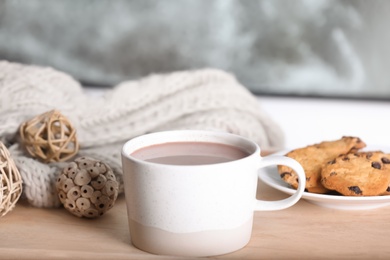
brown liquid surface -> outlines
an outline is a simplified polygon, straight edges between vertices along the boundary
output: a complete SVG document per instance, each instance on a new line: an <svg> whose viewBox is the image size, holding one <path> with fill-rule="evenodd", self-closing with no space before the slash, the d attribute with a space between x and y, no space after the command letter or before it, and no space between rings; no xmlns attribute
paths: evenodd
<svg viewBox="0 0 390 260"><path fill-rule="evenodd" d="M249 242L251 235L253 219L251 218L239 227L227 230L213 230L190 233L174 233L165 231L157 228L145 226L137 222L130 219L129 224L132 242L137 248L154 254L184 256L193 256L197 257L218 255L232 252L240 249L246 245Z"/></svg>
<svg viewBox="0 0 390 260"><path fill-rule="evenodd" d="M248 153L236 147L229 145L207 142L173 142L171 143L167 143L149 146L136 151L131 154L134 157L141 160L163 164L176 165L200 165L221 163L240 159L249 155Z"/></svg>

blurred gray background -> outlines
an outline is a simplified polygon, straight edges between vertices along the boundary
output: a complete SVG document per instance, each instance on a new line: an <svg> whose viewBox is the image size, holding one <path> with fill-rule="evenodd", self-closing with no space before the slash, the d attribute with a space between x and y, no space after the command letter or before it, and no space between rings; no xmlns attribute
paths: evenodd
<svg viewBox="0 0 390 260"><path fill-rule="evenodd" d="M49 66L68 73L85 85L113 86L124 80L135 79L154 73L209 67L219 68L234 73L240 82L255 93L266 94L384 98L390 98L390 33L390 1L382 0L363 1L359 0L212 0L172 0L168 1L146 0L71 0L67 1L55 0L0 0L0 59Z"/></svg>

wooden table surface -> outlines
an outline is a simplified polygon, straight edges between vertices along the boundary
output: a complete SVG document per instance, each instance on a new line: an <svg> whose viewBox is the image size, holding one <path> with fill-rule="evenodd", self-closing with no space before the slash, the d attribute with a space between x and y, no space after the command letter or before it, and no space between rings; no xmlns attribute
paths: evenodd
<svg viewBox="0 0 390 260"><path fill-rule="evenodd" d="M255 212L253 231L251 241L245 248L229 254L213 257L217 259L350 259L367 259L390 258L390 207L361 211L347 211L324 208L302 200L291 208L279 211L269 212ZM75 217L62 208L58 209L44 209L31 207L25 201L19 201L15 209L0 219L0 259L173 259L173 257L152 255L139 250L132 246L128 229L126 208L124 196L121 195L113 208L103 216L97 219L87 219ZM258 198L271 200L285 198L286 195L266 185L259 181Z"/></svg>

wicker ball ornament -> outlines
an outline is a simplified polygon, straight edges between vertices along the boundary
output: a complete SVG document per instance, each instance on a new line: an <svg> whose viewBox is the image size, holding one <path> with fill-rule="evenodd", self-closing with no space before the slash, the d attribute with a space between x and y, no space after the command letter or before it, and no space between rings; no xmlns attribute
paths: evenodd
<svg viewBox="0 0 390 260"><path fill-rule="evenodd" d="M94 218L102 215L113 207L118 195L118 189L119 185L113 172L108 165L100 161L86 157L80 157L63 168L61 173L57 179L56 186L59 198L61 202L68 211L74 215L79 217Z"/></svg>
<svg viewBox="0 0 390 260"><path fill-rule="evenodd" d="M22 124L19 130L22 141L30 155L46 163L66 161L76 155L79 149L79 144L76 135L76 131L68 119L57 110L52 110L36 117Z"/></svg>
<svg viewBox="0 0 390 260"><path fill-rule="evenodd" d="M0 142L0 216L3 216L12 210L15 206L21 195L22 191L22 178L13 160L10 155L8 150L3 143Z"/></svg>

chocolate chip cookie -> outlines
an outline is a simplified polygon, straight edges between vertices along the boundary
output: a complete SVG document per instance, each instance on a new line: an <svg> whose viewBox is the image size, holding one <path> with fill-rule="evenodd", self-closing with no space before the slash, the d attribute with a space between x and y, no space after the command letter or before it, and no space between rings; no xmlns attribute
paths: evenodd
<svg viewBox="0 0 390 260"><path fill-rule="evenodd" d="M342 155L327 163L322 167L321 178L321 182L325 188L336 191L343 195L350 196L374 196L383 195L389 192L390 176L390 155L379 151L372 152L361 152Z"/></svg>
<svg viewBox="0 0 390 260"><path fill-rule="evenodd" d="M321 180L321 173L322 165L334 159L341 154L345 154L356 151L367 146L359 137L344 136L341 139L333 141L325 141L318 144L311 145L306 147L293 150L285 155L296 160L301 164L305 171L306 179L306 189L308 192L319 193L327 193L329 190L322 185ZM298 179L296 174L290 167L279 165L278 170L282 179L296 189L298 186Z"/></svg>

